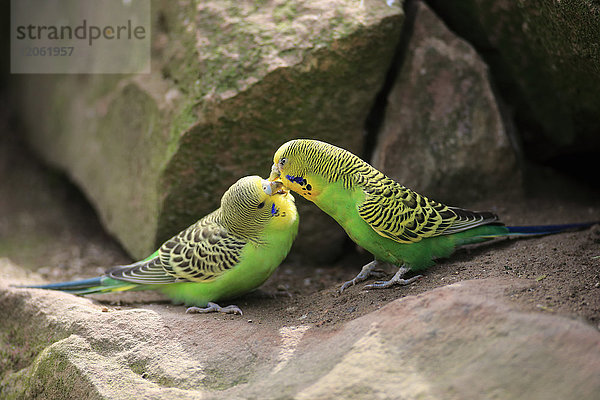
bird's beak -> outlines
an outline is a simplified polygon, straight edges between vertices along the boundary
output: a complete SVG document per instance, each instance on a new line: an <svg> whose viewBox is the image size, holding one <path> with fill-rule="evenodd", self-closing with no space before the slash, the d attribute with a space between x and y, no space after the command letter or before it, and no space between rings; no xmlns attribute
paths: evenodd
<svg viewBox="0 0 600 400"><path fill-rule="evenodd" d="M274 163L272 166L271 171L269 178L269 181L274 181L279 178L280 178L280 171L278 165Z"/></svg>
<svg viewBox="0 0 600 400"><path fill-rule="evenodd" d="M275 194L283 194L287 193L284 188L284 187L283 183L279 180L275 181L268 181L264 180L263 183L263 189L267 195L271 196Z"/></svg>

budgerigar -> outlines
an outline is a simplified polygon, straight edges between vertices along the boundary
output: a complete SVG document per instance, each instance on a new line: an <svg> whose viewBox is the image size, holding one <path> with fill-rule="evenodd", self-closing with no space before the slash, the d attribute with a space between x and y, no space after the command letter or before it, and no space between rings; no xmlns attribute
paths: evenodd
<svg viewBox="0 0 600 400"><path fill-rule="evenodd" d="M346 150L317 140L297 139L284 144L275 152L270 180L281 178L284 185L315 204L339 223L353 241L375 256L375 260L365 265L356 277L342 285L340 292L357 283L381 274L376 269L386 263L400 267L392 279L365 285L367 289L386 288L397 284L406 285L421 277L420 275L407 279L402 278L409 271L419 271L434 264L434 259L448 257L458 246L480 242L502 236L554 233L573 228L589 226L593 223L529 227L508 227L503 225L495 214L488 212L476 212L445 205L422 196L396 182Z"/></svg>
<svg viewBox="0 0 600 400"><path fill-rule="evenodd" d="M207 312L214 311L242 314L237 306L220 307L215 301L231 299L251 291L261 285L274 271L287 255L297 234L299 220L293 196L284 189L281 181L268 181L256 176L249 176L240 179L227 190L221 200L221 207L204 217L166 242L148 258L130 265L116 267L100 277L77 281L28 287L59 290L79 295L134 290L159 290L175 302L192 306L186 312Z"/></svg>

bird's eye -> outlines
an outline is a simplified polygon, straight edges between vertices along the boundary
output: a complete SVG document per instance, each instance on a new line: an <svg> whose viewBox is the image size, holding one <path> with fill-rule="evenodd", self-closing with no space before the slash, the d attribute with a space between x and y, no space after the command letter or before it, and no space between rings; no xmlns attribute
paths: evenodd
<svg viewBox="0 0 600 400"><path fill-rule="evenodd" d="M265 203L264 201L258 204L258 209L260 209L264 207Z"/></svg>
<svg viewBox="0 0 600 400"><path fill-rule="evenodd" d="M284 166L287 161L287 159L285 158L281 158L279 162L280 166Z"/></svg>

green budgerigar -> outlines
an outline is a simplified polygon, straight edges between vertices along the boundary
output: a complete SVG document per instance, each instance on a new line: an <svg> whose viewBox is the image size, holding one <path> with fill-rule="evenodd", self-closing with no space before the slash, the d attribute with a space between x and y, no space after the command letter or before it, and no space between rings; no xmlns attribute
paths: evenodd
<svg viewBox="0 0 600 400"><path fill-rule="evenodd" d="M381 276L376 269L385 263L400 267L392 279L367 285L367 289L386 288L397 284L406 285L421 277L420 275L407 279L402 278L409 271L419 271L434 264L435 259L448 257L458 246L481 242L502 236L558 233L567 229L587 227L594 223L560 225L508 227L503 225L495 214L490 212L476 212L449 206L431 200L399 184L353 154L341 148L317 140L297 139L284 144L275 152L270 180L281 179L284 185L315 204L339 223L353 241L375 256L375 260L365 265L356 277L342 285L341 291L372 276Z"/></svg>
<svg viewBox="0 0 600 400"><path fill-rule="evenodd" d="M287 255L297 234L299 220L293 196L284 189L281 181L268 181L256 176L249 176L240 179L223 194L220 207L164 243L155 253L143 260L130 265L116 267L100 277L77 281L28 287L58 290L80 295L135 290L158 290L176 302L191 306L186 312L208 312L212 311L243 314L236 305L221 307L214 302L235 298L258 287L271 275Z"/></svg>

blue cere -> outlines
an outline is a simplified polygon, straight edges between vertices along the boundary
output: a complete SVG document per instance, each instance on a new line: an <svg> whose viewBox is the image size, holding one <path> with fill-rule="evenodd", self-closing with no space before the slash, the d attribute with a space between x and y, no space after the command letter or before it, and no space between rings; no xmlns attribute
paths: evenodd
<svg viewBox="0 0 600 400"><path fill-rule="evenodd" d="M301 185L304 183L304 179L301 177L295 177L290 175L286 175L286 178L291 181L297 183Z"/></svg>
<svg viewBox="0 0 600 400"><path fill-rule="evenodd" d="M271 211L272 215L274 215L278 213L278 209L275 206L275 204L272 204L272 208Z"/></svg>

